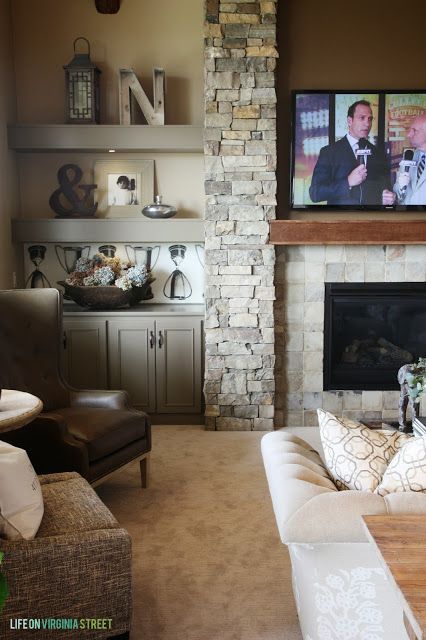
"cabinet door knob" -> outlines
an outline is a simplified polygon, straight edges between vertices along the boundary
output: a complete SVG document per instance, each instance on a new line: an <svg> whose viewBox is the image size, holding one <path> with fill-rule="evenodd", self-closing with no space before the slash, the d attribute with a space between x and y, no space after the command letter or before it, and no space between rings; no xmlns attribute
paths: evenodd
<svg viewBox="0 0 426 640"><path fill-rule="evenodd" d="M161 330L160 329L158 336L158 347L161 348L164 342L164 340L163 335Z"/></svg>
<svg viewBox="0 0 426 640"><path fill-rule="evenodd" d="M152 331L150 331L150 336L149 340L150 344L150 348L154 348L155 344L155 339L154 332Z"/></svg>

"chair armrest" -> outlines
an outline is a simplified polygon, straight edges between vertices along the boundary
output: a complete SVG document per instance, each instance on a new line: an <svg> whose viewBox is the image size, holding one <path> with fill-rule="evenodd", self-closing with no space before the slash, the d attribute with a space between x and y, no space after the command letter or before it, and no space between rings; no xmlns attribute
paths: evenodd
<svg viewBox="0 0 426 640"><path fill-rule="evenodd" d="M129 399L127 392L122 390L72 390L70 396L70 407L77 407L104 408L123 410L130 408Z"/></svg>
<svg viewBox="0 0 426 640"><path fill-rule="evenodd" d="M78 440L68 431L66 423L60 415L53 412L42 413L29 424L18 430L5 433L2 439L27 451L29 457L35 469L38 474L48 474L65 471L76 471L85 478L89 478L89 463L86 445Z"/></svg>
<svg viewBox="0 0 426 640"><path fill-rule="evenodd" d="M72 531L54 535L36 535L36 537L30 540L21 539L11 540L1 539L2 549L12 562L16 559L18 553L21 554L22 561L33 562L36 555L39 559L44 555L46 558L46 562L49 562L47 548L51 550L60 546L63 552L69 549L78 549L79 556L85 553L85 545L101 545L111 541L112 545L116 544L118 540L124 540L124 548L120 541L121 553L131 553L131 539L127 530L119 526L108 528L92 529L85 531L80 531L76 532ZM6 562L1 567L7 569Z"/></svg>
<svg viewBox="0 0 426 640"><path fill-rule="evenodd" d="M44 475L43 474L38 476L39 481L41 485L54 484L52 483L62 482L74 479L78 479L81 478L80 474L73 472L65 472L63 473L55 473Z"/></svg>
<svg viewBox="0 0 426 640"><path fill-rule="evenodd" d="M130 629L132 599L131 588L131 540L127 531L121 528L94 530L49 537L37 537L33 540L2 541L2 549L5 553L2 570L6 577L10 595L5 605L0 623L0 637L9 638L7 627L11 618L20 617L51 618L99 618L112 619L112 630L99 633L96 637L110 637L124 633ZM71 637L76 637L75 632L69 632Z"/></svg>

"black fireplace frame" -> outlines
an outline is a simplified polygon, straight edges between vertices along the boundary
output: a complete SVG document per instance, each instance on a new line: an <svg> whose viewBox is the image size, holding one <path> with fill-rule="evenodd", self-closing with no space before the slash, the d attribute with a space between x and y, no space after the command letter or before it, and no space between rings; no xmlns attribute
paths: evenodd
<svg viewBox="0 0 426 640"><path fill-rule="evenodd" d="M372 283L325 283L324 324L324 332L323 391L353 390L359 391L362 389L354 388L353 382L348 383L344 380L339 380L339 384L333 379L332 370L331 335L333 330L332 322L333 314L333 305L335 301L349 302L354 294L361 298L365 295L366 301L374 294L383 301L395 299L389 292L396 290L394 286L398 285L398 294L402 299L417 296L426 299L426 282L391 283L376 282ZM388 381L382 384L372 379L374 377L366 368L363 372L363 379L362 390L399 390L400 387L395 376L394 383Z"/></svg>

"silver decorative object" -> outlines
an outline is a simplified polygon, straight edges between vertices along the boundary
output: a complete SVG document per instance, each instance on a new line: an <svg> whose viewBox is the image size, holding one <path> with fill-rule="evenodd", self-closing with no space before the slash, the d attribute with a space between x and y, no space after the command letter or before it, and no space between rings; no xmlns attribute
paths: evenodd
<svg viewBox="0 0 426 640"><path fill-rule="evenodd" d="M154 203L146 206L141 210L144 216L155 219L164 219L172 217L177 214L177 209L170 205L162 204L162 196L156 195Z"/></svg>

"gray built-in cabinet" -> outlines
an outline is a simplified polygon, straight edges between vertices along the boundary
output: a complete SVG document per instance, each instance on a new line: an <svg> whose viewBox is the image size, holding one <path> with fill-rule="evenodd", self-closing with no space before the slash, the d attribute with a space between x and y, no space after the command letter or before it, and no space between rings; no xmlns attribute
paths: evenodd
<svg viewBox="0 0 426 640"><path fill-rule="evenodd" d="M62 363L65 376L74 387L100 389L106 388L127 389L133 404L153 414L200 414L202 409L202 338L204 306L192 304L141 304L135 309L111 311L87 311L73 304L65 304L64 309L64 339ZM8 126L8 147L20 153L68 152L77 153L105 153L112 149L118 152L203 153L202 127L189 125L150 126L146 125L17 125ZM143 242L204 242L204 220L198 219L149 220L142 218L118 219L72 219L28 219L18 218L12 221L13 240L20 243L121 242L132 242L143 238Z"/></svg>
<svg viewBox="0 0 426 640"><path fill-rule="evenodd" d="M126 389L134 406L155 414L188 413L201 414L202 390L202 335L204 312L198 305L156 305L145 305L143 311L90 312L65 309L64 318L64 342L63 361L64 373L70 384L78 388L95 388Z"/></svg>

